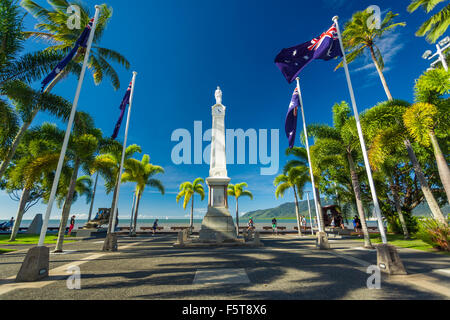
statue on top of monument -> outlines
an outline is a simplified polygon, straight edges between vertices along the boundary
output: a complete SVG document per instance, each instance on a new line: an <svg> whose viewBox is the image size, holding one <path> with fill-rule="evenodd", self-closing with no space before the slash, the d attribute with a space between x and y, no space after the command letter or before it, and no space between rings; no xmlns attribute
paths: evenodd
<svg viewBox="0 0 450 320"><path fill-rule="evenodd" d="M216 104L222 104L222 92L219 86L218 85L216 92L215 90L215 94Z"/></svg>

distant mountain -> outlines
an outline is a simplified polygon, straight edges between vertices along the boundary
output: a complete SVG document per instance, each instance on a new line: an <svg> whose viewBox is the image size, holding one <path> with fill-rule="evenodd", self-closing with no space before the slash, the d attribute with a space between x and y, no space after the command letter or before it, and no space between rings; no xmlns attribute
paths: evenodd
<svg viewBox="0 0 450 320"><path fill-rule="evenodd" d="M242 216L243 219L247 219L251 217L261 219L284 218L296 218L295 209L295 203L293 202L291 203L286 203L279 206L275 208L258 210L249 212ZM308 206L307 201L300 201L299 204L299 211L300 215L308 215ZM321 199L322 206L334 204L330 201L327 201L323 199ZM311 206L312 214L314 214L314 203L311 199Z"/></svg>
<svg viewBox="0 0 450 320"><path fill-rule="evenodd" d="M286 218L296 218L295 209L295 202L283 204L275 208L265 209L258 210L249 212L242 216L243 219L247 219L251 217L258 219ZM416 216L431 216L431 212L426 202L424 202L414 209L413 214ZM300 215L308 215L308 206L307 201L300 201L299 204L299 210ZM443 213L446 215L450 214L450 206L447 205L442 208ZM325 199L321 199L322 206L333 205L332 201L326 201ZM311 204L312 214L314 214L314 203L311 199Z"/></svg>

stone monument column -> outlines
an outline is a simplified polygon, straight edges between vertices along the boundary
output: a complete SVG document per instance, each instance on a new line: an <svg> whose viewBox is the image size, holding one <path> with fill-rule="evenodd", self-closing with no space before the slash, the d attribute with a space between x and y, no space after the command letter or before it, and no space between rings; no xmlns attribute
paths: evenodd
<svg viewBox="0 0 450 320"><path fill-rule="evenodd" d="M222 103L222 92L218 86L215 93L216 103L212 108L212 132L211 149L210 172L206 182L209 188L208 207L207 213L204 218L200 232L200 240L213 240L217 239L217 233L224 239L236 239L236 231L231 214L228 209L228 200L227 191L228 185L231 180L227 175L226 162L225 133L225 114L226 108Z"/></svg>

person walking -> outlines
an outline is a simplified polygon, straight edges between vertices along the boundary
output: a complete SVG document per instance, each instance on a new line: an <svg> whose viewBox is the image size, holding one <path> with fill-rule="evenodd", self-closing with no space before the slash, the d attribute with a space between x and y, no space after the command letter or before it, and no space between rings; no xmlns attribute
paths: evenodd
<svg viewBox="0 0 450 320"><path fill-rule="evenodd" d="M75 225L75 217L77 216L73 215L70 220L70 224L68 234L68 236L70 236L73 229Z"/></svg>
<svg viewBox="0 0 450 320"><path fill-rule="evenodd" d="M154 236L157 230L158 226L158 221L160 220L156 219L153 224L153 228L152 226L153 232L153 236Z"/></svg>
<svg viewBox="0 0 450 320"><path fill-rule="evenodd" d="M276 233L277 236L278 234L277 222L276 218L273 218L272 221L272 225L273 233Z"/></svg>

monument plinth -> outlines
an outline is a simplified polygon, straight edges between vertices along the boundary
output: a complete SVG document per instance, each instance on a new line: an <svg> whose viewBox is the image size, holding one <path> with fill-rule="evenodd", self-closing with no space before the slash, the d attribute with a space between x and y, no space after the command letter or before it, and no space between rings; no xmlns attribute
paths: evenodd
<svg viewBox="0 0 450 320"><path fill-rule="evenodd" d="M236 229L231 215L228 208L228 197L227 193L228 185L231 180L227 175L226 162L225 133L225 116L226 108L222 103L222 93L219 86L215 92L216 104L211 107L212 111L212 128L211 151L210 172L206 182L209 188L208 207L207 212L203 220L201 229L199 235L200 241L212 241L220 237L224 239L236 239Z"/></svg>

